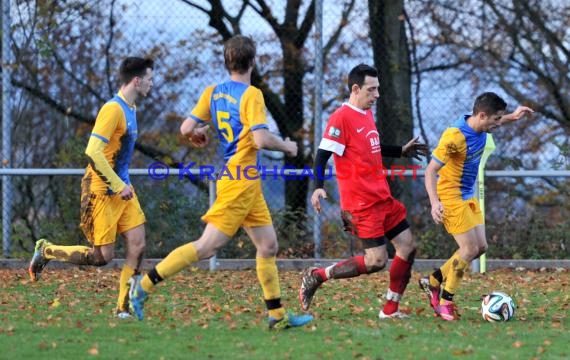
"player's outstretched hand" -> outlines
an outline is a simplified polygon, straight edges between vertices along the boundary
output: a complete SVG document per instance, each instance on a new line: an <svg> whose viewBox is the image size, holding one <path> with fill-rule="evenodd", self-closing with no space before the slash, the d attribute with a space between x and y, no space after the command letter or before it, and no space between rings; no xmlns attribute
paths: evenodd
<svg viewBox="0 0 570 360"><path fill-rule="evenodd" d="M406 144L402 148L402 156L409 158L415 158L422 161L421 156L425 157L428 152L428 148L427 144L421 143L418 141L420 136L417 136L411 140Z"/></svg>
<svg viewBox="0 0 570 360"><path fill-rule="evenodd" d="M510 114L505 115L503 116L503 120L510 121L514 121L518 120L528 114L530 114L534 113L534 110L528 107L524 106L518 106L515 110L515 111Z"/></svg>
<svg viewBox="0 0 570 360"><path fill-rule="evenodd" d="M313 193L311 197L311 203L314 209L317 213L321 213L320 197L321 198L327 199L327 195L325 190L321 188L317 188Z"/></svg>

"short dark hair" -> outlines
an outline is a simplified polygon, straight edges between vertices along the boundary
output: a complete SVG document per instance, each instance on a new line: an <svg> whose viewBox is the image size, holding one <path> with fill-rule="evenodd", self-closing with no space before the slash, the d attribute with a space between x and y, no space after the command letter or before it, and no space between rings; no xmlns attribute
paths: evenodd
<svg viewBox="0 0 570 360"><path fill-rule="evenodd" d="M122 62L119 69L119 78L120 82L124 85L130 83L133 78L138 77L143 77L146 73L148 68L153 69L154 65L154 61L152 59L136 57L126 57Z"/></svg>
<svg viewBox="0 0 570 360"><path fill-rule="evenodd" d="M236 35L225 42L223 52L224 56L225 66L229 72L236 72L240 74L246 73L249 68L253 66L256 54L256 45L252 38L241 35Z"/></svg>
<svg viewBox="0 0 570 360"><path fill-rule="evenodd" d="M360 87L364 84L365 78L367 76L374 77L378 77L378 73L375 68L365 64L359 64L350 71L348 77L348 88L350 93L352 90L352 86L356 84Z"/></svg>
<svg viewBox="0 0 570 360"><path fill-rule="evenodd" d="M507 107L507 103L499 96L495 93L491 92L486 92L479 95L476 99L474 103L473 110L473 115L476 115L481 112L485 112L488 116L496 113L500 111L504 111Z"/></svg>

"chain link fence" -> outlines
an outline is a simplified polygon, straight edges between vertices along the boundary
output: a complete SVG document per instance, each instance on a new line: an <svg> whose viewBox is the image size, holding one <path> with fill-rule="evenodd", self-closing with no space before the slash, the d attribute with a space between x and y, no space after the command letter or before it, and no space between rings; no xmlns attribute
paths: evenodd
<svg viewBox="0 0 570 360"><path fill-rule="evenodd" d="M119 0L56 2L10 1L10 41L13 61L5 65L11 69L11 119L2 116L4 139L8 119L12 139L9 157L3 156L4 168L81 168L86 165L85 146L99 107L118 90L116 70L124 55L151 56L155 61L155 85L149 97L138 102L139 141L132 167L144 169L158 161L174 168L183 163L222 165L215 148L196 150L177 134L180 122L190 111L204 87L227 79L221 51L223 40L237 32L254 37L258 45L258 61L253 80L264 92L272 132L295 139L299 144L299 157L285 160L280 153L263 151L261 164L269 168L312 166L315 127L323 128L329 115L348 98L345 74L358 63L375 64L375 51L369 35L371 26L386 26L380 18L369 20L370 9L367 2L347 1L326 5L323 14L323 48L314 48L318 37L311 19L312 3L305 0L297 11L287 6L289 2L275 1L266 9L261 2L158 1L150 0L142 2ZM569 206L562 200L568 196L569 180L563 177L487 179L487 215L490 258L569 258L567 243ZM12 176L9 204L3 200L2 208L10 207L10 228L12 257L28 257L36 239L43 237L66 245L86 242L78 226L80 176ZM147 217L148 257L162 257L178 245L197 238L204 227L199 218L208 209L208 182L171 177L160 182L143 175L132 179ZM402 131L401 118L379 118L381 133L399 132L398 143L419 133L433 150L442 131L460 115L470 113L475 89L472 83L459 81L466 74L453 70L411 76L409 131ZM547 116L541 115L496 133L498 149L489 162L489 169L531 169L568 170L567 128ZM313 186L308 180L286 181L281 177L269 178L262 183L280 240L280 257L313 258L314 215L308 200ZM422 178L403 180L402 199L406 202L413 231L420 244L420 257L447 257L456 245L443 229L433 225ZM342 231L336 181L328 181L325 188L330 195L320 219L321 257L336 258L361 251L360 245ZM221 258L253 258L254 248L240 229L234 240L217 255ZM410 25L421 21L421 11L396 16L408 38L410 50L414 44L420 56L426 51L417 41L430 35L416 32L412 39ZM324 60L324 76L315 78L315 60L321 55ZM510 110L517 102L502 91L497 83L492 88L508 99ZM323 84L322 99L315 98L315 83ZM416 74L413 55L407 54L411 74ZM322 114L314 115L315 102L322 104ZM381 96L389 99L381 77Z"/></svg>

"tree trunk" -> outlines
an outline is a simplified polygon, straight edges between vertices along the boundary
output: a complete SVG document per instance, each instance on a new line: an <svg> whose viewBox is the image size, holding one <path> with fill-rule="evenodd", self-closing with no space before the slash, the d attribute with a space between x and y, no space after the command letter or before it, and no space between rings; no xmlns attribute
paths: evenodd
<svg viewBox="0 0 570 360"><path fill-rule="evenodd" d="M300 170L307 164L301 132L303 128L303 79L305 72L300 49L295 46L292 41L282 43L283 56L284 60L283 69L285 108L286 119L279 119L282 124L286 124L287 131L283 135L297 142L298 148L297 156L293 158L285 157L285 166L290 166ZM299 226L305 222L294 214L305 214L307 209L307 194L309 185L308 178L304 177L298 180L285 182L285 205L288 210L295 212L292 216L287 218L287 223Z"/></svg>
<svg viewBox="0 0 570 360"><path fill-rule="evenodd" d="M403 145L413 137L413 123L411 99L411 79L410 62L404 18L404 0L368 0L369 12L370 34L372 44L374 61L379 72L380 90L380 97L377 104L376 117L382 144ZM390 184L393 196L409 206L412 200L412 183L408 178L404 181L395 178ZM410 165L411 161L407 159L401 159L383 158L384 165L388 168L395 164L404 165Z"/></svg>

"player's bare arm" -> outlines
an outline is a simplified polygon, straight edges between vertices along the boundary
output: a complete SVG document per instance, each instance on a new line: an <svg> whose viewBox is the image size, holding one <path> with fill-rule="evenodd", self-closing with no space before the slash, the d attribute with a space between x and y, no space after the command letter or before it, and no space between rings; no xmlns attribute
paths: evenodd
<svg viewBox="0 0 570 360"><path fill-rule="evenodd" d="M515 111L509 114L507 114L501 117L501 125L515 121L520 119L526 115L530 115L530 114L534 113L534 110L528 107L524 106L518 106Z"/></svg>
<svg viewBox="0 0 570 360"><path fill-rule="evenodd" d="M437 192L437 174L441 166L439 163L432 159L426 168L425 173L425 184L426 190L428 194L431 206L431 214L433 219L436 224L441 224L443 221L443 207L438 197Z"/></svg>
<svg viewBox="0 0 570 360"><path fill-rule="evenodd" d="M254 141L257 147L261 149L283 151L287 156L294 157L297 155L297 143L287 138L283 140L268 131L267 129L262 128L254 131L253 132Z"/></svg>
<svg viewBox="0 0 570 360"><path fill-rule="evenodd" d="M198 126L198 122L193 119L189 117L182 122L182 123L180 127L180 131L183 136L188 137L197 126Z"/></svg>

